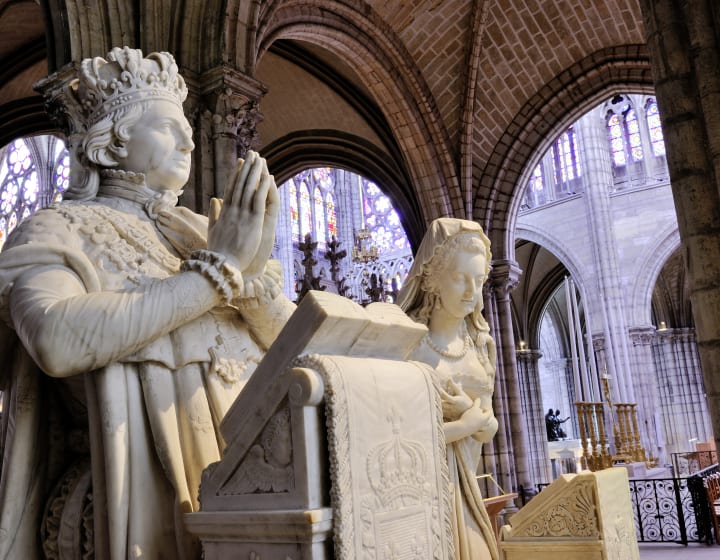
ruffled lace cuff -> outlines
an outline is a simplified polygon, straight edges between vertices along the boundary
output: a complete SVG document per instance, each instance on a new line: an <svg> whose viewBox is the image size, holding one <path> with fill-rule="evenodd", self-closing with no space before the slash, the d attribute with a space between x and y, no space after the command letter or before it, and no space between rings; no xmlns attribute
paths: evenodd
<svg viewBox="0 0 720 560"><path fill-rule="evenodd" d="M242 309L253 309L269 303L277 297L282 291L283 280L281 264L277 261L273 260L269 260L262 275L256 278L244 282L243 290L236 292L234 299L230 302L232 306Z"/></svg>
<svg viewBox="0 0 720 560"><path fill-rule="evenodd" d="M198 250L192 252L189 259L182 262L181 271L195 271L200 273L212 283L223 298L223 304L227 305L245 294L245 285L241 272L233 266L227 263L225 255L207 250Z"/></svg>

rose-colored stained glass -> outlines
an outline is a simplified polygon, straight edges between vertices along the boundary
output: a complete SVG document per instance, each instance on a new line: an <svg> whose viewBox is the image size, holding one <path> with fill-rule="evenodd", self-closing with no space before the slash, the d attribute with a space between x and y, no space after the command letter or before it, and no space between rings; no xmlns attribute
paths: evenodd
<svg viewBox="0 0 720 560"><path fill-rule="evenodd" d="M390 200L374 182L363 178L361 179L365 225L370 231L374 245L378 247L380 254L398 251L410 251L410 245L401 223L400 217L394 209Z"/></svg>

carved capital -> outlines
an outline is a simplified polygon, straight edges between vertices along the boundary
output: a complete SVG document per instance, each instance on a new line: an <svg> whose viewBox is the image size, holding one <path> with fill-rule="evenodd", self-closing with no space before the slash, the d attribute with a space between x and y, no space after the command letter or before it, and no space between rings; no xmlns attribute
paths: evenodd
<svg viewBox="0 0 720 560"><path fill-rule="evenodd" d="M651 326L646 327L633 327L629 329L629 334L633 344L633 346L648 346L652 344L656 337L656 329Z"/></svg>
<svg viewBox="0 0 720 560"><path fill-rule="evenodd" d="M696 342L696 334L694 328L678 328L674 329L668 329L669 333L669 337L671 341L682 343L692 343Z"/></svg>
<svg viewBox="0 0 720 560"><path fill-rule="evenodd" d="M605 337L604 333L593 333L592 338L593 347L595 351L602 351L606 350L606 344Z"/></svg>
<svg viewBox="0 0 720 560"><path fill-rule="evenodd" d="M507 298L512 290L518 285L520 276L522 274L522 270L515 261L505 260L497 260L492 262L492 267L489 278L489 283L493 291L502 298Z"/></svg>
<svg viewBox="0 0 720 560"><path fill-rule="evenodd" d="M212 139L227 138L237 142L238 153L242 156L257 143L257 125L263 120L259 108L259 101L267 93L267 87L260 82L226 65L222 65L214 68L198 76L191 76L187 79L190 95L198 100L197 106L202 108L203 115L212 125Z"/></svg>
<svg viewBox="0 0 720 560"><path fill-rule="evenodd" d="M52 74L34 84L34 89L43 96L45 108L52 121L63 130L68 139L72 138L80 134L84 134L86 130L86 124L82 114L80 105L70 89L70 84L78 77L79 63L71 62Z"/></svg>

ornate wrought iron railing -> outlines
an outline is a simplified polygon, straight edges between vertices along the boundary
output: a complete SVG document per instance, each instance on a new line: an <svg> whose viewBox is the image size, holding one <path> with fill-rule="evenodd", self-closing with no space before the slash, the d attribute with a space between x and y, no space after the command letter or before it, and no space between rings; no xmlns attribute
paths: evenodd
<svg viewBox="0 0 720 560"><path fill-rule="evenodd" d="M693 505L695 494L691 489L692 485L687 478L673 478L669 479L630 480L630 491L633 504L633 512L638 542L674 542L679 543L698 542L702 540L702 531L698 531L698 522Z"/></svg>

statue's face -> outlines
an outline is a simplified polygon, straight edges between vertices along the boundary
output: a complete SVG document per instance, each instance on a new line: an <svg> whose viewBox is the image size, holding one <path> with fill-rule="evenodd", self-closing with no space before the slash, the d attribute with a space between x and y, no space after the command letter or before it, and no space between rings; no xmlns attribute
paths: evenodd
<svg viewBox="0 0 720 560"><path fill-rule="evenodd" d="M126 145L127 157L118 159L120 170L145 173L147 186L156 191L179 191L187 182L190 173L191 153L194 148L192 137L192 130L181 108L170 101L158 99L147 102L148 106L144 114L128 131L130 138Z"/></svg>
<svg viewBox="0 0 720 560"><path fill-rule="evenodd" d="M440 306L451 316L460 319L473 312L482 297L482 287L485 280L486 260L482 254L459 249L448 261L448 268L438 280Z"/></svg>

